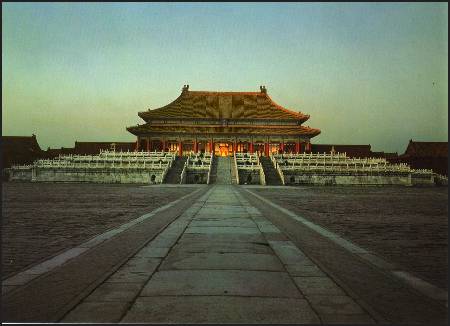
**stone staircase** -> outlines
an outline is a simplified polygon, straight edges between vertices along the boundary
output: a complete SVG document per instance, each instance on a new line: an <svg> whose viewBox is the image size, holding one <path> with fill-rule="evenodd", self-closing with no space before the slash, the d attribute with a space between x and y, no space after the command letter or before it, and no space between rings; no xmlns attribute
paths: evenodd
<svg viewBox="0 0 450 326"><path fill-rule="evenodd" d="M186 163L187 157L185 156L181 157L177 156L172 166L169 170L165 178L163 183L168 184L179 184L181 180L181 174L184 167L185 161Z"/></svg>
<svg viewBox="0 0 450 326"><path fill-rule="evenodd" d="M221 157L217 156L213 159L217 162L215 183L218 184L232 184L232 158L230 157Z"/></svg>
<svg viewBox="0 0 450 326"><path fill-rule="evenodd" d="M210 180L209 184L213 184L216 183L217 175L217 169L218 161L216 156L213 156L212 159L212 161L210 173Z"/></svg>
<svg viewBox="0 0 450 326"><path fill-rule="evenodd" d="M278 173L269 157L267 157L261 156L260 159L264 172L265 175L266 185L282 185L282 182L279 174Z"/></svg>

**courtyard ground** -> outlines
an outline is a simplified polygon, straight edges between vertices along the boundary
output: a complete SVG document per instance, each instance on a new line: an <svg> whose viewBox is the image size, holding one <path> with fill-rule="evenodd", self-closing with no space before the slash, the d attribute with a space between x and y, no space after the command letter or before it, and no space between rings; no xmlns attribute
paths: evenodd
<svg viewBox="0 0 450 326"><path fill-rule="evenodd" d="M134 185L65 184L27 183L17 183L7 182L3 184L2 201L2 279L14 273L67 249L74 247L92 237L109 229L117 226L190 193L194 187L167 187L163 190L152 187L138 187Z"/></svg>
<svg viewBox="0 0 450 326"><path fill-rule="evenodd" d="M104 185L4 184L3 200L6 217L2 231L2 250L10 255L3 264L10 273L2 278L3 321L78 322L308 323L359 323L400 323L447 324L447 213L447 188L349 187L274 187L218 185L214 186L120 186Z"/></svg>
<svg viewBox="0 0 450 326"><path fill-rule="evenodd" d="M274 188L259 188L254 189L257 193L294 212L342 236L363 247L375 252L379 255L402 266L409 271L431 282L437 286L448 289L448 187L388 187L286 187L282 190Z"/></svg>

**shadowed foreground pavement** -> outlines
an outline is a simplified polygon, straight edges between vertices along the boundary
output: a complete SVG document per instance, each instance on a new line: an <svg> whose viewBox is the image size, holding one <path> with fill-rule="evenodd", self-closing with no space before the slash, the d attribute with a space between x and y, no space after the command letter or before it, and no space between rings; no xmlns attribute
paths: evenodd
<svg viewBox="0 0 450 326"><path fill-rule="evenodd" d="M50 260L6 280L3 284L3 321L67 322L224 323L353 323L362 324L385 323L447 323L446 292L418 279L367 251L281 207L245 188L233 186L205 186L160 209L92 239Z"/></svg>

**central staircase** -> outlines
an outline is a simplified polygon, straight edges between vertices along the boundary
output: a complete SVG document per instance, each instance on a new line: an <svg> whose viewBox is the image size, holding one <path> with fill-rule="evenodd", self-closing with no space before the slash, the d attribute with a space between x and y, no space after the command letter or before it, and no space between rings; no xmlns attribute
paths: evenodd
<svg viewBox="0 0 450 326"><path fill-rule="evenodd" d="M265 177L266 185L282 185L282 182L280 176L278 172L275 168L272 162L269 157L265 157L263 156L259 158L262 165L264 171Z"/></svg>
<svg viewBox="0 0 450 326"><path fill-rule="evenodd" d="M232 170L231 158L229 157L224 157L216 156L213 160L217 162L215 177L215 183L218 184L232 184L232 173L231 168ZM209 182L212 183L214 182Z"/></svg>
<svg viewBox="0 0 450 326"><path fill-rule="evenodd" d="M185 161L186 163L187 157L185 156L181 157L177 156L172 166L169 170L165 177L164 182L166 184L179 184L181 180L181 174L184 167Z"/></svg>

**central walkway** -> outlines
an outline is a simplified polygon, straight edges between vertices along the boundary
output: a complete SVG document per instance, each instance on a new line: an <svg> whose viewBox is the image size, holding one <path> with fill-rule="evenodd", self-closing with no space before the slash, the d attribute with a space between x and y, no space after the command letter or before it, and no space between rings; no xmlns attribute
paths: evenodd
<svg viewBox="0 0 450 326"><path fill-rule="evenodd" d="M329 323L335 322L373 323L373 319L341 288L330 278L238 192L237 188L230 185L219 185L213 187L150 242L132 257L83 300L60 321L64 322L195 323Z"/></svg>

